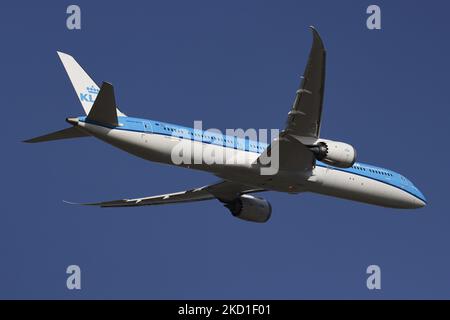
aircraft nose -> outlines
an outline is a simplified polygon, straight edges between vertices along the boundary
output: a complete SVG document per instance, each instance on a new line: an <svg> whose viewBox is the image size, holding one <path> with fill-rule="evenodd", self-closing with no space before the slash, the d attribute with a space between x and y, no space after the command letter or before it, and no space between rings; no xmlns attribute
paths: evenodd
<svg viewBox="0 0 450 320"><path fill-rule="evenodd" d="M420 208L425 207L427 203L426 204L426 199L422 192L416 187L414 186L412 187L415 189L414 196L414 204L415 208Z"/></svg>
<svg viewBox="0 0 450 320"><path fill-rule="evenodd" d="M403 208L412 209L416 209L424 207L427 205L427 201L425 197L421 191L417 188L415 186L411 185L412 186L408 189L404 189L400 196L401 200L401 204L400 207Z"/></svg>
<svg viewBox="0 0 450 320"><path fill-rule="evenodd" d="M420 199L416 198L415 199L415 207L417 208L421 208L426 206L426 202Z"/></svg>
<svg viewBox="0 0 450 320"><path fill-rule="evenodd" d="M416 190L415 197L415 202L416 208L422 208L426 206L427 205L427 201L425 197L421 191L415 186L414 187Z"/></svg>

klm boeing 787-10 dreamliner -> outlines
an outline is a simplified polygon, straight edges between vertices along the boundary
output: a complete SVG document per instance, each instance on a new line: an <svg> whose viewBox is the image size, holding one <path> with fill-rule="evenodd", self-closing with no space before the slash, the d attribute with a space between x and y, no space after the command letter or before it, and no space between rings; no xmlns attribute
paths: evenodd
<svg viewBox="0 0 450 320"><path fill-rule="evenodd" d="M320 124L324 91L326 52L322 41L317 31L312 27L313 43L301 83L292 107L288 114L286 126L270 144L230 135L219 134L158 121L129 117L117 109L113 86L104 81L100 89L71 55L58 53L87 116L72 117L66 119L72 127L25 141L31 143L80 137L92 136L143 159L211 172L222 180L216 183L190 190L161 195L84 204L105 207L124 207L167 204L216 199L223 203L235 217L252 222L265 222L270 218L272 209L268 201L250 194L263 191L275 191L291 193L312 192L392 208L419 208L426 205L426 199L419 189L405 177L391 170L357 162L355 149L346 143L320 138ZM190 161L174 162L174 149L201 151L187 153ZM262 174L271 162L276 163L276 170L269 174ZM221 154L225 161L212 161L211 157Z"/></svg>

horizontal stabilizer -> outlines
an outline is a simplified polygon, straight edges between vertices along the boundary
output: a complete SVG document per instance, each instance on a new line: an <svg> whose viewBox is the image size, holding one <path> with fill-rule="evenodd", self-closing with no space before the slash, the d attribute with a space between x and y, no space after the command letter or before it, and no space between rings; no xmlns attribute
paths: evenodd
<svg viewBox="0 0 450 320"><path fill-rule="evenodd" d="M118 120L116 110L116 105L113 86L110 83L104 82L103 83L96 99L87 117L87 121L88 120L114 126L118 126Z"/></svg>
<svg viewBox="0 0 450 320"><path fill-rule="evenodd" d="M80 130L75 127L71 127L66 129L65 129L34 138L23 141L23 142L30 143L34 143L50 141L63 139L67 139L83 137L89 136L90 135Z"/></svg>

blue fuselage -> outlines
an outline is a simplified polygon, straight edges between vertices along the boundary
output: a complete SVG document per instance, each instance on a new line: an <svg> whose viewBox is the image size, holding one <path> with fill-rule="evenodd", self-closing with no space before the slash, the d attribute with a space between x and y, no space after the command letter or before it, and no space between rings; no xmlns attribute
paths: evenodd
<svg viewBox="0 0 450 320"><path fill-rule="evenodd" d="M244 138L219 134L217 133L177 125L159 121L128 117L119 117L120 126L113 128L116 130L121 130L177 137L194 141L221 146L227 148L231 148L243 151L261 154L267 148L268 144ZM426 198L418 188L410 181L402 175L391 170L363 163L357 162L352 166L348 168L338 168L331 166L317 160L315 166L349 173L384 183L404 191L426 203ZM87 118L83 116L78 118L80 122L85 122Z"/></svg>

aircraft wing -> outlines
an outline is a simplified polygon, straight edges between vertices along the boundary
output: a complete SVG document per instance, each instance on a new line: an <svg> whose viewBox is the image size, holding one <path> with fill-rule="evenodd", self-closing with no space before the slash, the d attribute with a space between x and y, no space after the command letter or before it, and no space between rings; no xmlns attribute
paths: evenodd
<svg viewBox="0 0 450 320"><path fill-rule="evenodd" d="M325 70L326 52L322 41L318 33L314 27L310 27L313 34L313 42L300 87L297 92L296 97L291 110L288 114L286 126L278 138L273 140L270 146L258 157L258 162L263 165L269 163L269 158L271 158L270 163L273 167L273 162L276 157L273 157L274 152L278 152L279 170L292 171L302 171L307 172L311 170L315 163L315 158L313 154L297 137L307 137L318 138L320 133L320 124L324 90Z"/></svg>
<svg viewBox="0 0 450 320"><path fill-rule="evenodd" d="M265 191L262 189L257 189L232 182L226 181L221 181L221 182L211 185L185 191L160 195L131 199L127 199L90 203L81 203L81 205L86 205L106 207L128 207L135 206L158 205L177 203L181 203L208 200L216 198L222 202L230 202L242 194L254 192ZM70 204L75 204L77 203L66 202Z"/></svg>
<svg viewBox="0 0 450 320"><path fill-rule="evenodd" d="M289 112L285 131L290 134L298 136L313 137L319 137L324 90L325 76L326 52L322 41L319 34L314 27L310 27L313 34L313 42L306 67L304 72L299 90L297 92L291 111Z"/></svg>
<svg viewBox="0 0 450 320"><path fill-rule="evenodd" d="M312 152L308 148L295 138L285 132L281 132L279 137L275 138L268 147L259 157L257 161L264 167L269 165L278 169L274 174L278 173L278 170L283 171L302 172L309 172L315 164L315 158Z"/></svg>

